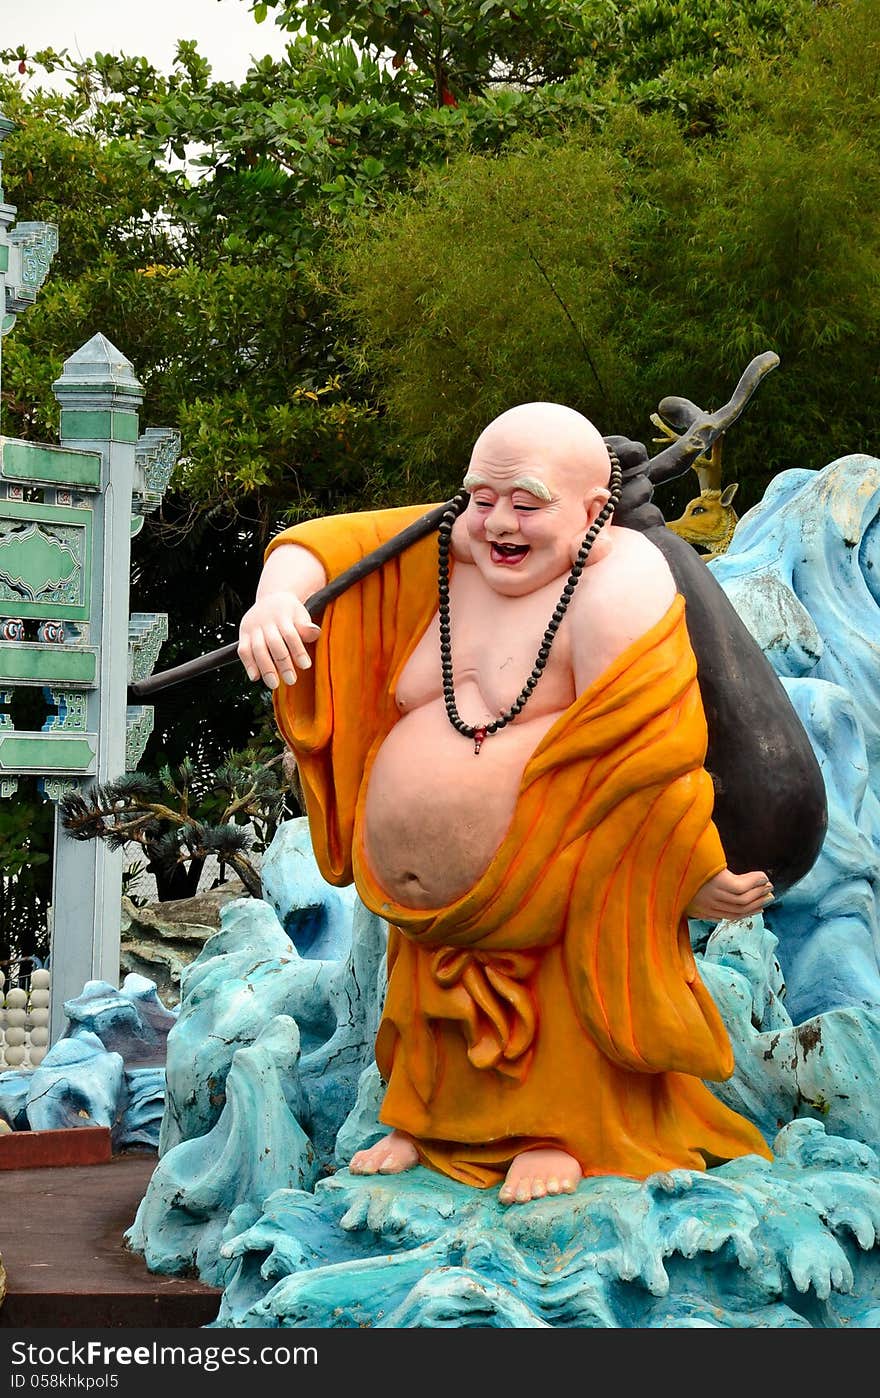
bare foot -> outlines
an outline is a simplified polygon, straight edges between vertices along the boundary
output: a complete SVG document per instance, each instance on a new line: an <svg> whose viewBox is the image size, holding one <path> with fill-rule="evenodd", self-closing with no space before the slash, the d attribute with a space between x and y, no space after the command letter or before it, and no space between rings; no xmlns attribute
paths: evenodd
<svg viewBox="0 0 880 1398"><path fill-rule="evenodd" d="M370 1175L376 1173L391 1174L405 1171L418 1164L418 1154L414 1145L408 1136L395 1130L368 1149L356 1152L349 1165L350 1173Z"/></svg>
<svg viewBox="0 0 880 1398"><path fill-rule="evenodd" d="M573 1157L564 1151L555 1149L536 1149L521 1153L514 1158L498 1196L502 1204L523 1203L550 1195L556 1195L574 1192L582 1176L581 1168Z"/></svg>

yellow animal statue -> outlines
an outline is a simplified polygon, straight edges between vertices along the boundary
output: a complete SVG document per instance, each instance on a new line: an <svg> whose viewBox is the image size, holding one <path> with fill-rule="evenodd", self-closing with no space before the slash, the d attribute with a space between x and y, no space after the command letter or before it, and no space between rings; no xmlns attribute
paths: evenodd
<svg viewBox="0 0 880 1398"><path fill-rule="evenodd" d="M721 490L721 452L722 442L720 438L713 444L710 455L701 454L692 464L700 485L700 495L689 501L680 517L667 523L667 528L701 551L702 559L707 562L721 555L728 549L739 519L731 504L739 486L735 481ZM650 418L662 431L664 436L656 440L677 440L679 434L665 424L655 413Z"/></svg>

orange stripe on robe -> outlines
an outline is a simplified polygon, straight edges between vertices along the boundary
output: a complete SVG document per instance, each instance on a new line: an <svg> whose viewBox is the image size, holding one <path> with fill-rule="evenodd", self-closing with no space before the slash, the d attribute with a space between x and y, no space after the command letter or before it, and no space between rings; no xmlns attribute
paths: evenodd
<svg viewBox="0 0 880 1398"><path fill-rule="evenodd" d="M423 1161L446 1175L479 1187L497 1183L519 1151L553 1145L574 1155L585 1175L617 1174L637 1178L676 1167L698 1168L747 1153L771 1155L758 1129L721 1103L700 1080L725 1080L733 1071L732 1049L718 1011L697 973L684 911L698 889L727 862L712 818L713 787L705 768L706 727L680 595L658 623L624 652L549 729L525 766L512 824L483 876L469 892L445 909L415 910L389 901L365 859L362 820L372 759L399 715L393 698L398 677L436 610L436 541L429 537L348 591L324 615L313 668L274 696L278 728L297 756L316 857L325 879L338 884L354 881L363 903L389 922L388 991L376 1045L377 1062L387 1086L380 1119L412 1136ZM269 547L292 541L311 549L332 578L425 512L414 508L312 521L279 535Z"/></svg>

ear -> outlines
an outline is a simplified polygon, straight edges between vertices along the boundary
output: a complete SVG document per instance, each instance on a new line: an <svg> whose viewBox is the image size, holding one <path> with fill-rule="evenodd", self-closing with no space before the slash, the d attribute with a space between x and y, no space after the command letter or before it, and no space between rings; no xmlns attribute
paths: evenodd
<svg viewBox="0 0 880 1398"><path fill-rule="evenodd" d="M584 496L584 506L586 514L586 529L590 528L607 502L612 497L610 492L606 487L596 486Z"/></svg>
<svg viewBox="0 0 880 1398"><path fill-rule="evenodd" d="M572 564L576 560L586 533L595 521L603 507L610 498L610 491L606 488L597 486L585 495L584 502L586 520L583 530L572 541L570 552ZM594 541L586 565L600 560L607 552L611 539L607 532L607 521Z"/></svg>
<svg viewBox="0 0 880 1398"><path fill-rule="evenodd" d="M726 508L730 506L738 487L738 482L734 482L723 490L720 499L721 506Z"/></svg>

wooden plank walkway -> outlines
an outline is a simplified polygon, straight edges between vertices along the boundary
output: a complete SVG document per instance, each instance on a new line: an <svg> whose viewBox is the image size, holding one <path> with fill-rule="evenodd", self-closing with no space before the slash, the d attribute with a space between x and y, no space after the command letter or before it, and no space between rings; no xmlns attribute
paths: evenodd
<svg viewBox="0 0 880 1398"><path fill-rule="evenodd" d="M174 1278L150 1273L141 1258L123 1247L123 1234L131 1224L157 1160L153 1152L133 1152L116 1156L104 1164L9 1170L0 1174L0 1253L7 1276L7 1296L0 1309L0 1328L54 1327L102 1328L107 1327L201 1327L216 1318L221 1292L192 1278Z"/></svg>

